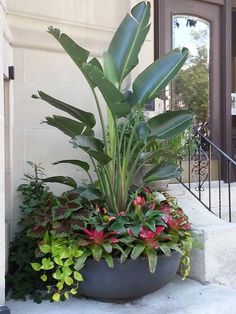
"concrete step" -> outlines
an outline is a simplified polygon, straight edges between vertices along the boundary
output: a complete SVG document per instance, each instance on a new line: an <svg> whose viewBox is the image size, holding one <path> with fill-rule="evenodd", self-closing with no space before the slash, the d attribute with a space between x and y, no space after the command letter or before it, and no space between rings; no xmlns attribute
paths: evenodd
<svg viewBox="0 0 236 314"><path fill-rule="evenodd" d="M107 303L95 301L83 298L74 298L62 303L51 303L47 301L37 304L29 300L25 302L21 301L9 300L6 304L10 309L12 314L72 314L76 313L97 314L183 314L236 314L236 290L214 284L204 285L196 281L189 279L182 281L181 277L177 275L173 281L159 291L129 303L121 304Z"/></svg>

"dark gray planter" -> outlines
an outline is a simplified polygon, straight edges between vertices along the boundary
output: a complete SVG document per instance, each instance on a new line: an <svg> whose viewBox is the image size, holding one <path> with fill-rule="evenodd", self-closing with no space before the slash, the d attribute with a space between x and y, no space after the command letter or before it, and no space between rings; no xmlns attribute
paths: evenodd
<svg viewBox="0 0 236 314"><path fill-rule="evenodd" d="M178 269L180 261L180 254L174 251L170 257L161 254L158 258L158 263L157 268L154 274L150 274L149 270L147 258L143 257L134 260L128 259L124 264L120 264L119 259L114 259L114 268L109 268L104 260L98 262L92 259L88 259L84 268L81 270L84 280L81 284L79 290L80 295L95 299L109 302L110 301L122 301L134 299L155 291L161 288L171 281L175 275Z"/></svg>

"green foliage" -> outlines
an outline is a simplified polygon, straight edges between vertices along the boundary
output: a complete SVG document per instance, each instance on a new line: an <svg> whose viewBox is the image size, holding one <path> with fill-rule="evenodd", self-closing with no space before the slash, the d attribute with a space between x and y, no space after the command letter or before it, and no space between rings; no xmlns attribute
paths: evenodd
<svg viewBox="0 0 236 314"><path fill-rule="evenodd" d="M42 197L46 194L47 194L48 189L42 180L44 173L43 174L44 168L42 168L40 164L36 164L29 161L28 162L28 163L31 167L33 171L33 174L26 174L24 180L28 182L23 184L22 184L18 187L17 191L20 192L22 202L20 207L22 214L23 217L20 223L26 227L28 223L29 222L25 221L25 216L27 216L33 212L35 210L39 208L39 204Z"/></svg>
<svg viewBox="0 0 236 314"><path fill-rule="evenodd" d="M188 56L187 48L173 50L151 64L135 78L130 93L122 93L123 80L138 63L138 56L149 29L150 2L139 2L124 19L115 33L107 50L104 54L103 66L95 59L89 60L89 51L79 46L67 35L63 33L58 29L50 27L49 32L65 50L85 77L92 92L97 109L102 131L102 139L98 139L93 129L96 122L93 114L77 108L39 91L38 95L32 97L41 99L72 116L76 120L61 116L47 117L45 122L53 127L55 127L70 137L74 147L83 150L91 159L98 181L94 183L89 172L88 165L81 161L76 164L86 171L91 182L89 190L85 191L83 197L91 201L100 194L100 200L105 200L105 205L115 214L121 211L125 211L128 206L129 191L136 175L142 165L148 162L150 158L150 154L143 154L154 139L168 139L182 132L191 125L193 116L191 112L187 110L164 113L143 122L142 115L143 109L146 103L156 98L176 75L185 62ZM161 176L150 176L148 181L168 178L179 175L179 171L173 171L172 165L162 164L163 170ZM64 177L45 178L43 182L60 182L75 188L76 184L72 178ZM107 126L105 122L105 115L102 111L97 94L98 89L107 104L108 118ZM132 129L130 130L130 122L132 118ZM125 135L130 131L129 138ZM95 189L96 193L90 192Z"/></svg>
<svg viewBox="0 0 236 314"><path fill-rule="evenodd" d="M31 263L36 263L36 264L40 262L40 258L35 256L35 251L38 247L37 240L31 238L26 235L26 231L24 230L17 234L10 248L9 261L9 271L6 277L6 284L10 288L9 297L16 299L21 299L26 300L26 298L30 296L35 302L40 303L44 299L48 299L47 291L46 287L40 278L43 274L43 272L36 273L31 266Z"/></svg>
<svg viewBox="0 0 236 314"><path fill-rule="evenodd" d="M75 269L76 261L83 253L76 244L75 240L66 238L57 238L46 233L44 237L42 242L39 243L39 249L42 254L40 261L36 263L31 263L32 268L37 272L42 272L44 273L40 276L41 280L47 284L48 292L52 297L52 301L58 301L64 298L68 299L70 294L73 295L77 294L77 290L79 285L79 282L83 281L83 276Z"/></svg>
<svg viewBox="0 0 236 314"><path fill-rule="evenodd" d="M38 240L37 259L32 257L30 267L41 280L43 287L48 286L47 294L55 301L66 299L79 292L79 284L83 279L80 272L89 257L98 260L105 259L109 267L113 267L113 257L119 257L122 263L128 258L136 259L140 256L147 256L151 273L155 272L159 253L169 255L173 249L181 252L184 276L189 273L189 257L192 240L191 227L186 216L178 206L168 195L164 195L144 187L144 183L179 175L178 165L172 163L158 164L145 175L141 186L132 188L133 180L140 168L159 151L147 152L148 147L157 139L167 140L179 134L191 125L193 116L189 110L163 113L147 121L143 120L143 109L146 103L156 98L176 75L186 61L188 54L187 49L175 49L153 63L136 77L132 85L132 91L122 93L122 81L138 63L138 55L149 29L150 2L141 2L132 9L131 14L126 16L115 34L107 51L104 55L103 68L96 58L89 60L89 51L81 47L58 29L50 27L48 31L65 50L85 77L94 97L103 136L97 137L93 129L96 123L94 114L80 109L63 102L40 91L34 97L45 101L52 106L72 117L57 116L47 117L45 123L58 129L71 138L71 142L75 148L80 149L89 156L97 176L97 182L93 181L90 174L91 168L87 162L71 159L55 162L57 163L69 163L82 168L88 175L91 184L81 187L70 177L58 176L41 179L39 186L42 191L35 199L35 205L30 207L29 203L34 196L29 187L32 182L38 183L37 174L29 178L30 182L25 189L31 193L25 202L27 209L27 225L26 235ZM45 188L45 182L56 182L68 185L74 189L64 193L60 196L56 196ZM106 125L97 94L98 89L107 103L108 121Z"/></svg>
<svg viewBox="0 0 236 314"><path fill-rule="evenodd" d="M177 104L178 101L183 101L185 107L191 109L194 113L196 118L196 122L203 124L208 121L209 110L208 106L209 100L209 68L207 58L208 60L208 52L205 43L198 48L198 55L189 59L188 66L184 69L181 70L178 76L174 81L173 85L173 89L175 96L174 100ZM196 37L196 33L194 36Z"/></svg>

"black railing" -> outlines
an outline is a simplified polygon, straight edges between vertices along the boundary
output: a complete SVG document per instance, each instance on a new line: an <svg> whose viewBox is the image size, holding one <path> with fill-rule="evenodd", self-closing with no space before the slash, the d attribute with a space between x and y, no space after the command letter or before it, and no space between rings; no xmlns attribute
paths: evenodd
<svg viewBox="0 0 236 314"><path fill-rule="evenodd" d="M181 161L181 165L184 170L182 177L177 180L192 194L192 195L198 199L200 203L213 213L224 220L230 222L236 222L236 162L226 154L203 134L197 130L195 135L196 141L196 147L193 152L189 152L187 160Z"/></svg>

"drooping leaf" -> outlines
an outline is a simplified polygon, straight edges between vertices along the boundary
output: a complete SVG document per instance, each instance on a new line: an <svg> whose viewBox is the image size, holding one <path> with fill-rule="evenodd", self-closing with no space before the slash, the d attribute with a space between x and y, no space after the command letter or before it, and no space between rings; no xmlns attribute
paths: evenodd
<svg viewBox="0 0 236 314"><path fill-rule="evenodd" d="M119 82L121 82L126 76L138 63L138 55L144 41L148 32L150 27L149 23L150 11L150 4L148 1L147 3L143 1L135 6L131 11L131 15L128 13L118 28L110 44L108 51L114 61L116 68L116 75Z"/></svg>
<svg viewBox="0 0 236 314"><path fill-rule="evenodd" d="M111 161L111 157L104 153L103 150L104 145L99 139L92 137L82 135L80 136L76 136L76 138L74 142L75 144L76 145L86 152L92 157L96 160L101 164L104 165Z"/></svg>
<svg viewBox="0 0 236 314"><path fill-rule="evenodd" d="M171 249L169 248L170 247L164 244L163 244L159 246L161 247L160 248L163 253L167 256L171 256Z"/></svg>
<svg viewBox="0 0 236 314"><path fill-rule="evenodd" d="M141 255L145 248L145 245L141 244L137 244L137 245L133 247L131 254L131 258L135 260L136 259Z"/></svg>
<svg viewBox="0 0 236 314"><path fill-rule="evenodd" d="M41 99L47 102L51 105L58 109L63 111L66 112L92 129L96 123L95 117L92 113L84 111L75 107L65 103L55 98L54 98L47 94L41 91L38 91L39 96L35 95L31 96L37 99Z"/></svg>
<svg viewBox="0 0 236 314"><path fill-rule="evenodd" d="M74 266L77 271L80 271L83 267L89 255L90 257L91 253L90 252L86 252L84 253L79 257L77 259L75 263L75 266Z"/></svg>
<svg viewBox="0 0 236 314"><path fill-rule="evenodd" d="M151 273L155 273L155 272L157 265L157 251L155 249L151 248L146 248L146 252L148 259L149 266L149 270Z"/></svg>
<svg viewBox="0 0 236 314"><path fill-rule="evenodd" d="M164 89L173 78L174 78L185 62L188 56L188 49L184 48L183 47L182 51L178 49L173 50L157 60L149 66L142 72L136 78L133 83L134 100L132 100L138 104L144 104L149 102L157 97Z"/></svg>
<svg viewBox="0 0 236 314"><path fill-rule="evenodd" d="M182 170L179 165L164 162L156 166L146 173L144 177L143 178L144 183L148 183L154 181L162 180L179 177L181 174Z"/></svg>
<svg viewBox="0 0 236 314"><path fill-rule="evenodd" d="M72 59L76 64L79 67L82 62L86 62L88 58L90 52L76 44L70 37L63 33L61 33L59 29L52 26L51 25L48 29L48 32L52 35L53 35L55 39L59 41L59 42Z"/></svg>
<svg viewBox="0 0 236 314"><path fill-rule="evenodd" d="M87 172L88 172L90 167L89 168L89 164L83 161L79 160L74 160L75 159L71 160L63 160L52 163L54 164L52 165L65 164L63 163L75 165L81 168Z"/></svg>
<svg viewBox="0 0 236 314"><path fill-rule="evenodd" d="M102 255L102 247L99 245L92 245L91 248L92 253L93 257L96 261L99 261L101 259Z"/></svg>
<svg viewBox="0 0 236 314"><path fill-rule="evenodd" d="M107 242L104 242L102 245L104 249L107 253L111 253L112 251L112 247L111 243Z"/></svg>
<svg viewBox="0 0 236 314"><path fill-rule="evenodd" d="M77 187L77 183L76 182L73 178L66 176L53 176L55 177L50 177L42 179L43 182L50 183L58 183L67 185L73 188L76 188Z"/></svg>
<svg viewBox="0 0 236 314"><path fill-rule="evenodd" d="M114 267L114 263L112 255L108 254L109 253L105 253L103 254L108 266L111 268L113 268Z"/></svg>
<svg viewBox="0 0 236 314"><path fill-rule="evenodd" d="M193 120L193 115L192 111L188 110L179 110L177 111L172 111L161 114L158 115L148 120L148 124L150 128L151 132L151 134L155 136L160 139L167 139L174 136L179 133L183 131L188 127L190 126Z"/></svg>
<svg viewBox="0 0 236 314"><path fill-rule="evenodd" d="M125 116L130 113L131 108L129 104L125 99L121 92L107 79L103 72L101 72L98 68L93 66L89 64L85 64L84 69L88 75L99 89L103 96L110 110L113 115L114 116L119 118L120 117Z"/></svg>
<svg viewBox="0 0 236 314"><path fill-rule="evenodd" d="M76 281L83 281L83 277L82 276L79 272L75 271L74 272L73 274Z"/></svg>
<svg viewBox="0 0 236 314"><path fill-rule="evenodd" d="M85 125L84 124L72 119L66 117L55 115L51 116L53 117L46 117L46 119L45 123L58 129L70 137L73 138L78 135L81 135L84 129L85 129Z"/></svg>
<svg viewBox="0 0 236 314"><path fill-rule="evenodd" d="M53 28L52 26L48 28L48 32L54 36L54 37L61 45L67 53L78 67L83 74L85 78L92 87L94 87L93 82L83 69L83 64L86 63L92 64L102 71L102 67L97 59L95 58L91 59L88 63L88 57L90 53L89 51L83 48L76 43L69 36L65 34L60 32L61 31L57 28Z"/></svg>
<svg viewBox="0 0 236 314"><path fill-rule="evenodd" d="M80 196L88 200L89 201L93 201L101 198L102 196L101 192L99 191L101 190L99 190L94 187L92 187L88 186L85 190L81 192Z"/></svg>

